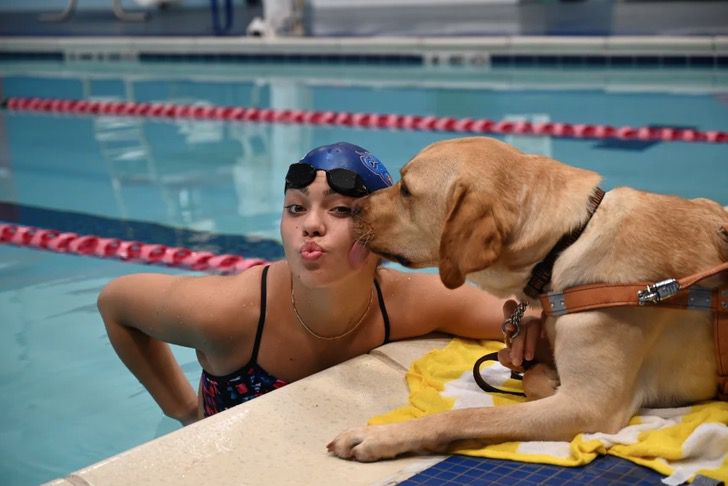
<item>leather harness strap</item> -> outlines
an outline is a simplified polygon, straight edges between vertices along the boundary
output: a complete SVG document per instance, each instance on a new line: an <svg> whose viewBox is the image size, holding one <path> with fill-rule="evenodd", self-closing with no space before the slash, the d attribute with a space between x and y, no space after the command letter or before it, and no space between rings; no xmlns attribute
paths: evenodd
<svg viewBox="0 0 728 486"><path fill-rule="evenodd" d="M553 292L538 296L546 316L559 316L571 313L620 306L641 306L656 304L666 307L700 310L711 310L714 314L714 336L718 373L718 395L721 400L728 400L728 283L714 288L709 288L694 286L700 281L723 272L728 272L728 261L708 270L685 277L679 280L671 279L653 284L621 284L613 285L605 284L587 285L568 288L561 292Z"/></svg>
<svg viewBox="0 0 728 486"><path fill-rule="evenodd" d="M647 283L625 284L597 284L572 287L560 292L552 292L540 295L539 299L546 314L556 316L572 313L609 307L626 306L640 306L652 303L659 303L664 306L702 310L720 310L720 302L716 299L715 290L702 287L691 287L697 283L707 278L728 270L728 261L708 270L685 277L679 280L667 280L653 284ZM667 295L662 289L669 285L674 292ZM653 299L649 297L658 293ZM728 311L725 307L722 311Z"/></svg>
<svg viewBox="0 0 728 486"><path fill-rule="evenodd" d="M718 395L721 400L728 401L728 285L721 290L722 310L715 313L714 328L714 336L717 362L718 364Z"/></svg>

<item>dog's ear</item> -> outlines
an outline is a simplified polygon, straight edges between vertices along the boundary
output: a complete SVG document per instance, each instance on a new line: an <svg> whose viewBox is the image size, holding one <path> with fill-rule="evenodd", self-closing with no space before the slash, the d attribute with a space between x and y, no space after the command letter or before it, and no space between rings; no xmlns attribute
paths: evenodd
<svg viewBox="0 0 728 486"><path fill-rule="evenodd" d="M439 274L445 286L452 289L463 284L468 273L484 269L493 263L500 254L505 236L504 231L495 214L495 204L491 196L478 192L459 180L453 187L448 198L446 219L441 237L439 253Z"/></svg>

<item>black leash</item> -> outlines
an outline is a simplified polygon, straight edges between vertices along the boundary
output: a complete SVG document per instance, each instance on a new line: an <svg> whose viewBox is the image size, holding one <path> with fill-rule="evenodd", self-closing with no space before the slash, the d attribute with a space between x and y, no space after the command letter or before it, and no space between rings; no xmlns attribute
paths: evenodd
<svg viewBox="0 0 728 486"><path fill-rule="evenodd" d="M483 356L476 361L473 368L473 376L475 381L482 390L493 393L502 393L514 395L525 396L524 392L516 392L499 389L487 383L483 378L480 372L480 369L483 363L487 361L498 361L498 352L493 352ZM522 381L522 375L515 371L511 370L511 379ZM524 361L524 369L530 368L534 363L531 361Z"/></svg>

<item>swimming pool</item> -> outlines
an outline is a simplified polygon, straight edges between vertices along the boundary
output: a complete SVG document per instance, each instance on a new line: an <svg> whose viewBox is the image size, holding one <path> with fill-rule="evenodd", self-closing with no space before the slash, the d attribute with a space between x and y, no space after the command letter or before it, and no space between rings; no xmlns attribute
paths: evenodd
<svg viewBox="0 0 728 486"><path fill-rule="evenodd" d="M349 127L180 120L166 121L139 118L50 115L5 111L0 113L0 221L180 246L271 259L279 257L278 228L285 168L313 146L343 140L367 147L387 163L393 176L404 162L426 144L455 135L446 132L373 130ZM2 63L2 96L112 99L189 104L231 105L328 111L367 112L621 125L692 127L699 130L728 130L728 70L715 68L507 67L489 69L399 65L295 65L196 63L111 63L35 61ZM34 484L59 476L178 428L165 417L112 351L95 307L96 294L112 277L136 271L188 272L184 270L57 254L4 245L0 247L1 380L0 473L6 484ZM529 151L540 151L568 163L602 172L605 189L621 185L691 197L706 196L728 205L727 144L587 140L509 135L502 138ZM192 350L174 349L191 383L196 384L200 370Z"/></svg>

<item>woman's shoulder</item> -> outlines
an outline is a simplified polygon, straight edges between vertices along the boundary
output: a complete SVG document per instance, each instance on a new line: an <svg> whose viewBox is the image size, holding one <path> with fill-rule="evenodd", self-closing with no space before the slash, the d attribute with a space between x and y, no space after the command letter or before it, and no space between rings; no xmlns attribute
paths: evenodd
<svg viewBox="0 0 728 486"><path fill-rule="evenodd" d="M380 268L378 271L379 279L383 289L387 288L394 292L400 293L403 292L417 292L427 290L439 289L444 288L437 273L416 272L402 271L389 268Z"/></svg>
<svg viewBox="0 0 728 486"><path fill-rule="evenodd" d="M404 309L405 315L420 314L427 311L429 304L433 299L438 300L439 294L444 287L440 281L437 274L418 272L405 272L393 269L380 268L378 272L383 295L388 309L397 314L399 309Z"/></svg>
<svg viewBox="0 0 728 486"><path fill-rule="evenodd" d="M229 292L233 292L239 295L246 295L258 292L261 284L261 276L266 266L257 265L237 274L229 275L211 275L196 277L191 277L186 281L189 286L200 288L205 288L214 291L221 292L219 298L225 298Z"/></svg>
<svg viewBox="0 0 728 486"><path fill-rule="evenodd" d="M432 301L438 301L437 292L438 287L443 287L437 274L418 272L401 271L388 268L380 268L378 272L385 303L391 324L391 340L398 340L426 334L434 330L434 326L430 322L437 305Z"/></svg>
<svg viewBox="0 0 728 486"><path fill-rule="evenodd" d="M261 286L261 278L264 266L255 266L237 275L186 277L178 281L177 290L175 297L180 303L182 314L195 321L209 333L228 333L235 330L245 333L257 323L260 310Z"/></svg>
<svg viewBox="0 0 728 486"><path fill-rule="evenodd" d="M398 327L398 332L392 332L402 337L409 337L419 335L439 329L443 329L443 324L455 319L465 319L464 315L471 309L480 309L489 302L487 294L469 285L464 285L456 289L449 289L444 286L437 273L415 272L403 272L392 269L380 269L380 278L387 308L392 317L393 326Z"/></svg>

